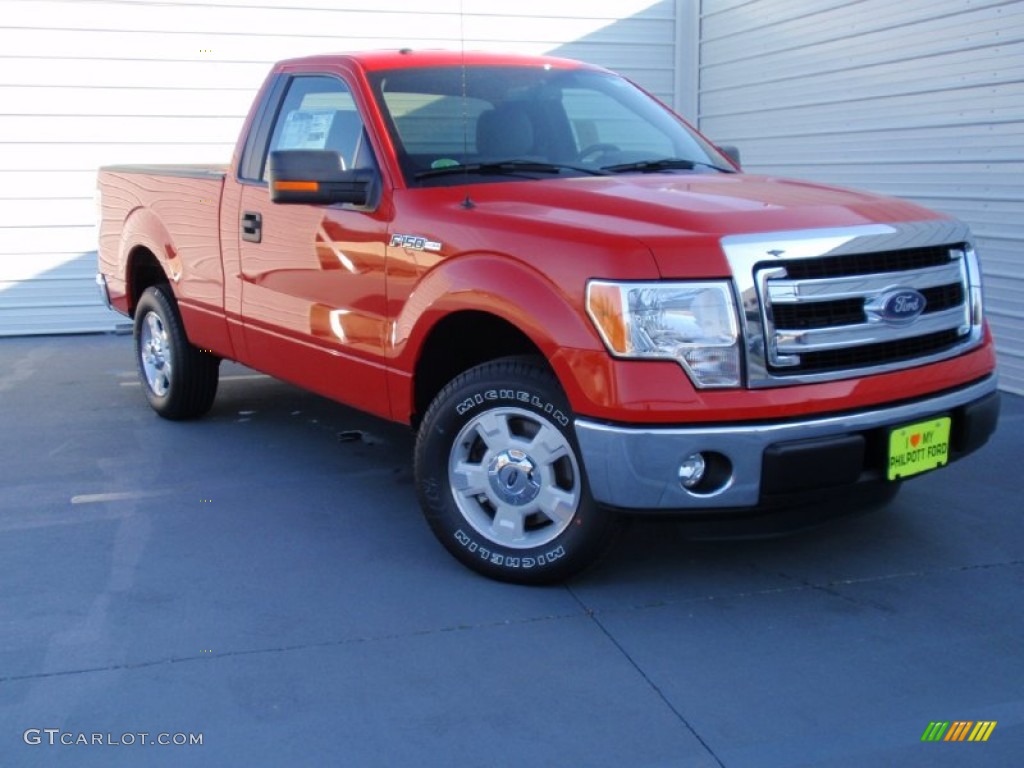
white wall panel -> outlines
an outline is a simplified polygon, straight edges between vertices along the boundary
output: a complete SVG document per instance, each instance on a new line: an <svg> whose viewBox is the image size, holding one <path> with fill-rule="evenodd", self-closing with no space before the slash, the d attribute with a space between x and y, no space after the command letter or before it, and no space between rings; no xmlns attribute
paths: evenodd
<svg viewBox="0 0 1024 768"><path fill-rule="evenodd" d="M25 198L4 200L0 206L0 228L5 229L16 227L24 227L33 228L54 226L52 210L55 206L62 211L61 226L93 226L96 216L95 204L92 198Z"/></svg>
<svg viewBox="0 0 1024 768"><path fill-rule="evenodd" d="M65 196L72 192L92 195L95 187L95 171L101 165L120 163L195 163L228 161L235 142L219 143L202 142L186 143L168 136L161 140L157 136L148 141L111 140L103 143L84 144L58 143L0 143L0 168L10 171L39 172L51 171L91 171L92 178L87 186L81 188L57 190L59 196ZM59 221L61 217L60 209L54 209L54 220Z"/></svg>
<svg viewBox="0 0 1024 768"><path fill-rule="evenodd" d="M19 258L19 254L8 254L0 253L0 269L9 281L18 281L29 280L51 272L63 266L62 277L80 280L91 280L95 277L96 267L95 260L80 259L74 260L75 253L37 253L31 261ZM64 265L71 260L70 264Z"/></svg>
<svg viewBox="0 0 1024 768"><path fill-rule="evenodd" d="M201 90L191 87L90 87L70 85L41 88L37 86L0 86L0 101L4 106L6 124L16 118L29 118L42 127L61 118L72 119L102 117L134 117L138 116L183 119L193 119L216 115L237 120L244 118L251 103L252 93L251 87L214 89L206 86ZM261 66L259 74L253 76L253 82L262 82L268 68Z"/></svg>
<svg viewBox="0 0 1024 768"><path fill-rule="evenodd" d="M676 89L675 0L620 0L615 3L582 3L577 0L520 0L514 4L473 0L225 0L0 0L0 335L102 330L122 320L100 308L93 282L95 235L92 225L95 172L100 165L119 163L227 163L248 107L273 62L284 58L335 51L407 47L485 49L563 55L584 59L621 71L670 102Z"/></svg>
<svg viewBox="0 0 1024 768"><path fill-rule="evenodd" d="M741 146L746 170L850 186L908 198L968 221L978 238L985 269L989 316L996 334L1003 386L1024 393L1024 34L1024 2L1017 0L860 0L700 0L699 126L710 137Z"/></svg>

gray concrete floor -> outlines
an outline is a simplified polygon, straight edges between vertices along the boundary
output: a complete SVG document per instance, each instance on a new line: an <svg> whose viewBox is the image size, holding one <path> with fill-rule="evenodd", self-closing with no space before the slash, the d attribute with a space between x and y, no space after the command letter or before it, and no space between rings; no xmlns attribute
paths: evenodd
<svg viewBox="0 0 1024 768"><path fill-rule="evenodd" d="M1001 429L981 454L909 483L889 509L782 539L691 543L678 523L637 521L604 564L562 587L524 588L492 583L462 568L443 551L420 518L409 471L412 441L407 431L226 364L221 392L209 418L185 424L164 422L150 411L135 380L129 336L0 339L0 765L551 766L1011 766L1024 754L1024 613L1024 518L1021 501L1024 400L1005 395ZM932 720L998 721L987 743L921 743L922 732ZM202 735L202 746L140 744L178 733ZM81 737L134 744L60 744Z"/></svg>

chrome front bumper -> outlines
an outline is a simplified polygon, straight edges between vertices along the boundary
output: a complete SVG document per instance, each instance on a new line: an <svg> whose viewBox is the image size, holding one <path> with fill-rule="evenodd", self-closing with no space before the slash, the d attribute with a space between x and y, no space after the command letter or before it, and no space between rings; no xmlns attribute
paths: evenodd
<svg viewBox="0 0 1024 768"><path fill-rule="evenodd" d="M800 445L801 441L821 440L823 448L831 445L830 437L839 445L864 435L864 444L879 441L877 431L943 414L954 414L954 431L959 430L961 445L952 447L950 459L965 455L983 444L991 432L998 409L997 381L994 375L964 388L900 405L883 407L847 414L773 424L759 423L733 426L655 427L629 427L603 424L580 417L574 424L593 496L599 503L627 510L650 511L755 508L764 503L766 451ZM681 460L695 452L714 452L728 458L732 475L717 489L706 494L685 489L677 479ZM884 483L883 467L872 467L867 458L850 472L857 481L874 478ZM805 443L811 454L816 450L816 443ZM971 410L971 406L987 400L987 405ZM809 487L815 487L815 477L808 477ZM800 450L790 453L799 462Z"/></svg>

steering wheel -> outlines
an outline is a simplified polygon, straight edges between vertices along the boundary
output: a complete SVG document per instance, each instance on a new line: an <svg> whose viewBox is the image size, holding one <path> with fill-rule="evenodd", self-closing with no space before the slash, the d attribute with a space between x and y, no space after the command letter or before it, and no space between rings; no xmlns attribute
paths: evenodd
<svg viewBox="0 0 1024 768"><path fill-rule="evenodd" d="M621 152L621 149L616 145L608 143L596 143L588 146L581 150L578 155L579 162L588 163L594 162L603 155L611 153Z"/></svg>

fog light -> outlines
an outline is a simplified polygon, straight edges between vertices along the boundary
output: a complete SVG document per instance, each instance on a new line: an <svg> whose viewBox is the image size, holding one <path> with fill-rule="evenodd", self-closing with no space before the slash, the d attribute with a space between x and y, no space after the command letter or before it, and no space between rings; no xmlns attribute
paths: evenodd
<svg viewBox="0 0 1024 768"><path fill-rule="evenodd" d="M693 489L699 484L705 475L706 467L705 459L701 453L694 453L684 459L681 463L678 471L678 475L681 485L687 489Z"/></svg>

